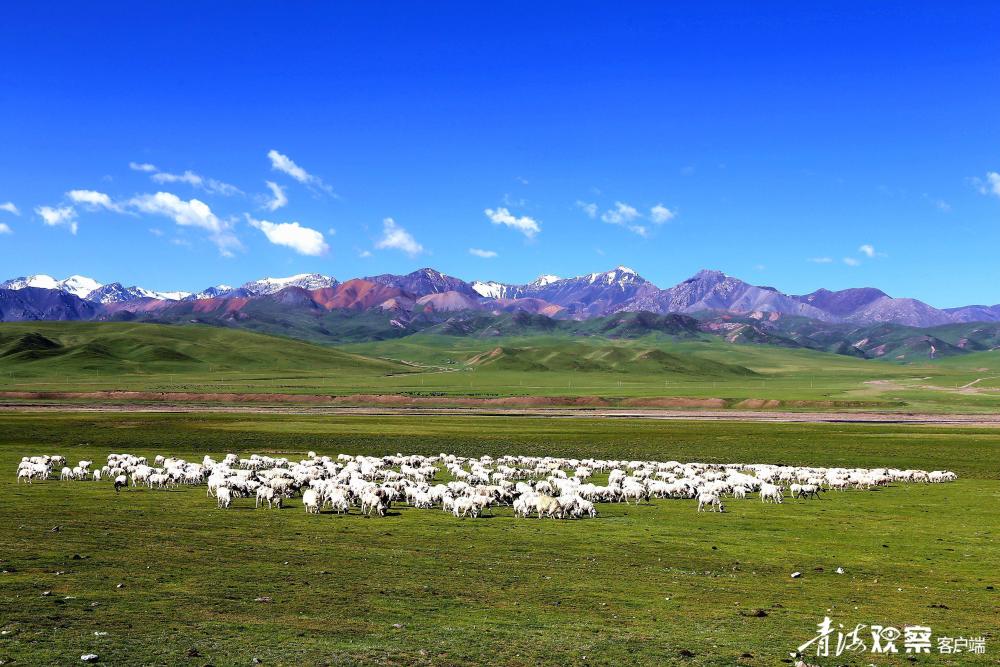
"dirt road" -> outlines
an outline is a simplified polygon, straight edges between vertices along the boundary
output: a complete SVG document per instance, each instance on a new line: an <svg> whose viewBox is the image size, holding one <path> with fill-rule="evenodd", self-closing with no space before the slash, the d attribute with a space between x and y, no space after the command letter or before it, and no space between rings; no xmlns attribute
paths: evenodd
<svg viewBox="0 0 1000 667"><path fill-rule="evenodd" d="M806 423L860 423L948 425L979 427L1000 427L1000 415L896 413L890 412L816 412L685 409L494 408L458 407L410 407L388 406L373 407L290 405L221 405L185 403L74 403L36 401L29 403L0 403L0 412L68 412L193 413L216 413L324 416L490 416L545 418L578 418L731 421Z"/></svg>

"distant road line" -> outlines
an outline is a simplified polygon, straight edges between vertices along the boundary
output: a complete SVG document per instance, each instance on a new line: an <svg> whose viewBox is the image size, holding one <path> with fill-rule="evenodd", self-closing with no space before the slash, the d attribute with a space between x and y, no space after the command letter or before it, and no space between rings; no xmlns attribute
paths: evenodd
<svg viewBox="0 0 1000 667"><path fill-rule="evenodd" d="M933 425L950 425L1000 428L1000 414L943 414L860 412L812 412L721 410L544 408L446 408L413 407L283 406L255 406L159 403L155 404L144 403L98 404L36 402L32 403L0 403L0 412L161 413L225 413L273 415L332 416L424 416L612 419L685 420L796 423Z"/></svg>

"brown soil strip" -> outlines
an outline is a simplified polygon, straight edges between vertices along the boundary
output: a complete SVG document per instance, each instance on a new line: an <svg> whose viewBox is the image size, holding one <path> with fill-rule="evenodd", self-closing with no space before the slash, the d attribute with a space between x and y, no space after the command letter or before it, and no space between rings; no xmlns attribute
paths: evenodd
<svg viewBox="0 0 1000 667"><path fill-rule="evenodd" d="M797 412L777 410L763 411L744 409L702 409L683 406L651 408L610 408L576 403L576 407L555 407L519 406L508 399L480 399L475 407L447 407L441 406L385 403L375 406L360 406L338 405L329 397L278 395L287 398L306 398L308 401L285 401L286 405L232 405L161 400L144 403L118 400L75 403L52 402L56 398L50 395L41 398L38 392L0 392L0 398L15 398L11 393L20 394L16 398L36 400L30 403L0 403L0 412L150 412L266 414L283 414L329 416L499 416L522 417L737 421L815 423L887 423L1000 427L1000 415L900 413L884 412ZM74 398L84 398L73 392L51 392L63 396L72 393ZM205 401L205 395L192 393L193 400ZM117 394L158 394L143 392L107 392ZM318 399L325 399L325 404L317 405ZM391 397L397 399L407 399L411 397ZM91 394L105 392L81 392Z"/></svg>

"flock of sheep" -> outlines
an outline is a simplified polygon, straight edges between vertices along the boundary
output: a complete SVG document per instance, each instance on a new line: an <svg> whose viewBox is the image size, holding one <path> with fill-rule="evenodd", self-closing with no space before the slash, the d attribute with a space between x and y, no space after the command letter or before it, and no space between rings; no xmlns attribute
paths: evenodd
<svg viewBox="0 0 1000 667"><path fill-rule="evenodd" d="M337 514L348 514L356 506L364 516L384 516L395 501L421 509L441 508L457 517L477 517L498 505L512 506L515 516L561 519L597 516L596 502L644 502L652 498L697 499L697 511L724 511L723 499L757 494L763 503L781 503L787 494L794 498L816 498L827 490L870 489L896 483L934 483L955 481L955 472L888 469L799 467L764 464L719 464L513 456L469 458L443 454L435 456L401 455L378 457L339 455L334 459L311 452L301 461L255 454L246 459L230 453L219 462L206 455L200 463L156 455L151 466L145 457L128 454L109 454L106 465L93 469L93 462L85 460L70 468L63 456L24 456L17 470L17 482L49 479L111 481L116 492L128 487L168 488L180 485L203 485L221 508L229 508L235 499L255 497L255 507L280 508L285 500L299 495L306 512L318 514L328 505ZM450 481L436 481L445 470ZM590 480L607 475L603 485Z"/></svg>

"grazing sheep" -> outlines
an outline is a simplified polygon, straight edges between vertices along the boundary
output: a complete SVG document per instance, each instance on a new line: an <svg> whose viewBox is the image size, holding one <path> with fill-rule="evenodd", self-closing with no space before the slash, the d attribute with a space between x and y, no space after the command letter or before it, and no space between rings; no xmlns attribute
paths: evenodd
<svg viewBox="0 0 1000 667"><path fill-rule="evenodd" d="M814 498L818 499L822 488L815 484L805 484L800 486L798 493L800 498Z"/></svg>
<svg viewBox="0 0 1000 667"><path fill-rule="evenodd" d="M536 509L539 520L544 516L552 518L562 518L561 512L562 510L560 503L554 497L542 494L539 494L536 500Z"/></svg>
<svg viewBox="0 0 1000 667"><path fill-rule="evenodd" d="M524 494L515 499L513 505L515 516L525 518L536 512L537 496L531 492L527 494Z"/></svg>
<svg viewBox="0 0 1000 667"><path fill-rule="evenodd" d="M232 503L233 497L231 489L225 486L220 486L216 491L217 506L224 509L228 509Z"/></svg>
<svg viewBox="0 0 1000 667"><path fill-rule="evenodd" d="M382 496L373 491L367 491L361 498L361 511L366 516L370 516L373 512L378 514L380 517L385 516L386 510L386 506Z"/></svg>
<svg viewBox="0 0 1000 667"><path fill-rule="evenodd" d="M724 508L720 498L718 495L711 493L703 493L698 496L698 504L697 511L714 511L723 512Z"/></svg>
<svg viewBox="0 0 1000 667"><path fill-rule="evenodd" d="M465 517L470 515L474 518L478 516L478 507L472 498L466 497L456 498L453 504L452 514L456 517Z"/></svg>
<svg viewBox="0 0 1000 667"><path fill-rule="evenodd" d="M697 511L724 512L722 499L729 495L738 500L758 491L762 503L782 503L785 487L794 498L819 498L824 489L873 489L900 483L944 483L957 479L953 472L888 468L830 468L760 464L682 463L675 461L629 461L504 455L474 458L451 455L319 456L310 450L308 458L299 460L255 454L243 459L232 453L219 462L206 455L197 464L174 456L155 455L155 467L147 466L147 458L130 454L108 454L107 464L90 472L92 461L81 461L76 467L65 466L65 458L47 455L23 457L17 467L17 482L50 478L57 469L61 480L113 479L116 494L129 485L161 488L203 484L221 509L230 507L234 498L255 496L255 507L281 507L282 500L301 493L306 512L319 513L328 502L337 514L349 513L352 503L360 506L362 514L385 516L393 500L403 499L416 511L438 507L458 518L477 517L495 507L512 506L514 516L560 519L597 516L596 502L644 502L651 498L698 499ZM608 474L606 487L588 481L594 474ZM445 469L451 479L446 483L430 483Z"/></svg>
<svg viewBox="0 0 1000 667"><path fill-rule="evenodd" d="M262 506L265 502L270 510L276 503L280 508L281 497L276 495L273 488L261 485L256 492L256 497L255 508Z"/></svg>
<svg viewBox="0 0 1000 667"><path fill-rule="evenodd" d="M782 496L781 488L773 484L767 483L761 485L759 495L762 503L772 503L781 504L783 499Z"/></svg>
<svg viewBox="0 0 1000 667"><path fill-rule="evenodd" d="M320 514L320 503L319 494L313 489L307 489L302 496L303 507L307 513L316 514Z"/></svg>
<svg viewBox="0 0 1000 667"><path fill-rule="evenodd" d="M346 495L343 491L338 490L337 492L332 494L328 497L328 501L331 505L333 511L338 514L344 514L349 513L350 507L350 503Z"/></svg>
<svg viewBox="0 0 1000 667"><path fill-rule="evenodd" d="M577 497L574 512L575 516L588 516L592 518L597 517L597 511L594 504L591 501Z"/></svg>

